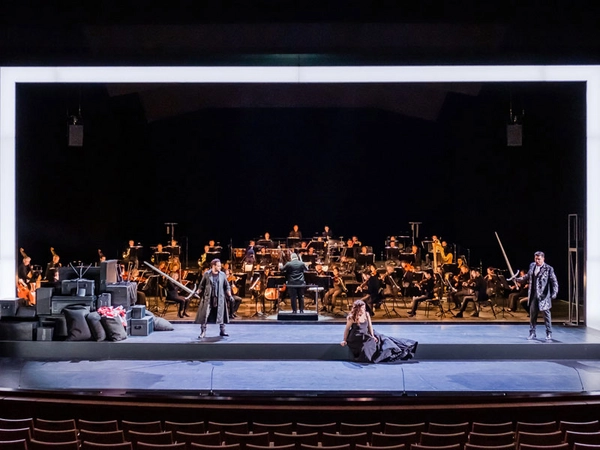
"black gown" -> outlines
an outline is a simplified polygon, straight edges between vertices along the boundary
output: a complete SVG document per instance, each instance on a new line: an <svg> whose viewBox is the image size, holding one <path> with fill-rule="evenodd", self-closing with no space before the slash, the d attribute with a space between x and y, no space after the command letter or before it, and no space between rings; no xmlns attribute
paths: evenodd
<svg viewBox="0 0 600 450"><path fill-rule="evenodd" d="M379 334L374 331L377 341L368 334L368 320L361 323L353 323L346 338L347 344L356 359L361 362L379 363L382 362L393 362L399 360L407 360L413 358L417 348L418 342L411 340L394 338Z"/></svg>

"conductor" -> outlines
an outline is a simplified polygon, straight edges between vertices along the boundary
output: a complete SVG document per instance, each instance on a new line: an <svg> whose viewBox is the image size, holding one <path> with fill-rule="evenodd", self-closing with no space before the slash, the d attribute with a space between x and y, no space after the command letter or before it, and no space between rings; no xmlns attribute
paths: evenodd
<svg viewBox="0 0 600 450"><path fill-rule="evenodd" d="M306 265L301 261L299 259L297 253L292 253L290 257L290 261L284 265L280 263L280 270L285 273L287 288L291 299L292 311L294 314L298 312L297 306L299 306L299 312L304 313L304 288L305 282L304 273L306 270Z"/></svg>

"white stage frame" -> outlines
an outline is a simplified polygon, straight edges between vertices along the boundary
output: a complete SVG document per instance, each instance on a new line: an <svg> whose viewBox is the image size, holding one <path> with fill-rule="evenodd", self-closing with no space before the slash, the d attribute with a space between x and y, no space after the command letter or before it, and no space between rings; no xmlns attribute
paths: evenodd
<svg viewBox="0 0 600 450"><path fill-rule="evenodd" d="M15 199L16 88L18 83L382 83L475 82L586 82L587 187L586 208L586 260L585 265L586 325L600 330L600 303L595 300L600 295L600 234L592 231L600 227L600 66L368 66L320 67L289 66L284 67L0 67L0 299L15 298L15 278L17 257ZM565 257L567 257L567 236L565 236Z"/></svg>

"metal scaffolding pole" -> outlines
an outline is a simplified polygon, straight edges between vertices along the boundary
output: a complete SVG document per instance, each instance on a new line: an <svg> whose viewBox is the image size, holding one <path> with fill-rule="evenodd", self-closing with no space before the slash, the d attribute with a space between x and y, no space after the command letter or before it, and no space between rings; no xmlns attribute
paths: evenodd
<svg viewBox="0 0 600 450"><path fill-rule="evenodd" d="M577 326L585 323L584 318L580 313L580 308L585 312L585 289L584 266L585 261L584 254L584 229L583 225L584 221L576 214L568 214L568 221L568 299L569 307L568 322L564 325Z"/></svg>

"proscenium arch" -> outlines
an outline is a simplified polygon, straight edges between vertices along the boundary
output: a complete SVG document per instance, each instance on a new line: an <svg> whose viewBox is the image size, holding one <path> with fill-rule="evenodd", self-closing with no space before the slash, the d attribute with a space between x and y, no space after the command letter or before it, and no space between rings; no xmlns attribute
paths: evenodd
<svg viewBox="0 0 600 450"><path fill-rule="evenodd" d="M600 228L600 120L600 66L350 66L341 67L310 66L261 67L0 67L0 299L15 298L16 225L15 208L16 88L18 83L376 83L481 82L586 82L586 153L587 157L586 214L586 229L593 232L586 233L585 264L585 315L587 326L600 330L600 302L594 300L600 296L600 236L592 231Z"/></svg>

